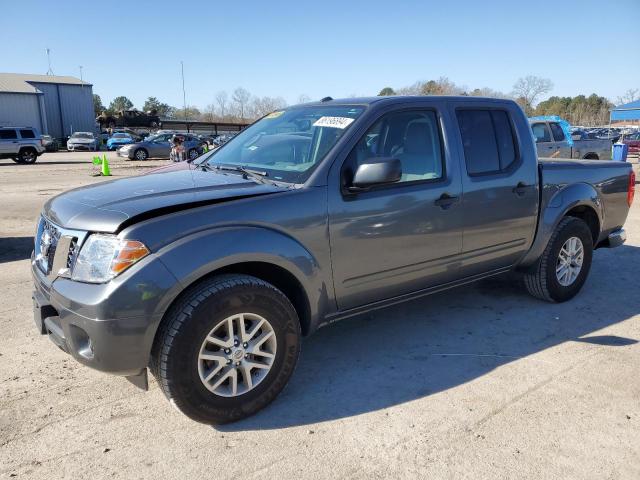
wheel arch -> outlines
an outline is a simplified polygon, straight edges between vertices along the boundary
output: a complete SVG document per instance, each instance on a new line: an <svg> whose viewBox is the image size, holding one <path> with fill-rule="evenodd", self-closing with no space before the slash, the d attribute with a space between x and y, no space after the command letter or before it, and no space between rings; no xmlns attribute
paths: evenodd
<svg viewBox="0 0 640 480"><path fill-rule="evenodd" d="M557 191L543 204L539 217L539 223L534 241L529 251L518 265L518 269L526 269L535 264L542 254L549 240L560 222L567 217L576 217L586 222L592 234L594 249L598 243L604 216L602 197L593 186L587 183L575 183Z"/></svg>

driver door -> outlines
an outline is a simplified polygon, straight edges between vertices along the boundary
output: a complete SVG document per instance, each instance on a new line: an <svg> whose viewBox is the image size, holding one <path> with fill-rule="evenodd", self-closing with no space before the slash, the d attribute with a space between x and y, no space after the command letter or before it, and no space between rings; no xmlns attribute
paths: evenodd
<svg viewBox="0 0 640 480"><path fill-rule="evenodd" d="M344 310L416 291L453 280L458 276L459 271L456 267L462 248L462 236L463 220L460 205L462 190L457 157L445 145L441 129L442 120L440 111L432 108L418 108L392 111L380 117L358 141L343 162L335 162L329 183L329 229L334 285L339 310ZM367 191L352 193L345 190L358 166L370 158L391 156L401 161L403 173L400 182L371 188ZM443 202L445 196L451 199Z"/></svg>

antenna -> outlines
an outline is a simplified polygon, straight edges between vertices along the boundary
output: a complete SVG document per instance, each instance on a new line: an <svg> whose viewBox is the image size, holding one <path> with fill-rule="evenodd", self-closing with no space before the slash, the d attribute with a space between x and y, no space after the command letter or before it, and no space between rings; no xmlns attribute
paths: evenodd
<svg viewBox="0 0 640 480"><path fill-rule="evenodd" d="M50 75L53 76L54 74L54 73L51 66L50 51L50 49L49 48L45 48L46 52L48 64L48 69L46 75Z"/></svg>

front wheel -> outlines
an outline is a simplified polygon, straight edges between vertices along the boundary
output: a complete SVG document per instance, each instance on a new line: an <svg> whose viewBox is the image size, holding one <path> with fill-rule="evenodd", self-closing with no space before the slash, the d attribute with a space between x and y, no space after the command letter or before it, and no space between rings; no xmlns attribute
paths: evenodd
<svg viewBox="0 0 640 480"><path fill-rule="evenodd" d="M192 149L188 151L188 157L191 161L192 160L196 159L199 155L197 149Z"/></svg>
<svg viewBox="0 0 640 480"><path fill-rule="evenodd" d="M580 290L584 284L591 266L593 250L593 241L590 229L585 222L578 218L572 217L566 217L559 223L551 237L546 248L541 257L533 269L525 274L525 284L530 294L540 299L552 302L564 302L574 297Z"/></svg>
<svg viewBox="0 0 640 480"><path fill-rule="evenodd" d="M255 413L269 404L284 388L294 370L300 350L300 326L296 311L286 296L272 285L257 278L245 275L222 275L204 281L187 291L168 313L155 340L152 355L151 370L168 399L183 413L192 419L207 424L221 424L239 420Z"/></svg>

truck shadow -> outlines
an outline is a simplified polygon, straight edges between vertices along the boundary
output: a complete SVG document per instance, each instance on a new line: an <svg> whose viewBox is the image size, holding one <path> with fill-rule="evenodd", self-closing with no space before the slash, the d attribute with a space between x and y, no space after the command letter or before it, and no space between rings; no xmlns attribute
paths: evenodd
<svg viewBox="0 0 640 480"><path fill-rule="evenodd" d="M528 356L566 342L592 343L591 348L623 348L637 343L637 339L594 333L640 313L640 298L635 290L635 266L640 265L640 247L624 246L617 249L601 249L595 254L591 273L581 293L571 301L561 304L550 304L533 299L511 277L491 279L326 327L304 341L299 364L287 388L271 406L246 420L216 428L223 431L241 431L290 427L349 417L383 409L465 384L513 361L527 361ZM563 367L551 365L550 374Z"/></svg>
<svg viewBox="0 0 640 480"><path fill-rule="evenodd" d="M0 237L0 263L4 263L26 259L30 257L34 247L34 241L33 237Z"/></svg>

